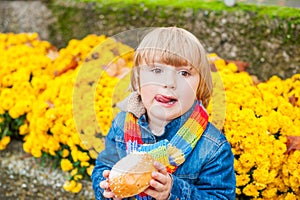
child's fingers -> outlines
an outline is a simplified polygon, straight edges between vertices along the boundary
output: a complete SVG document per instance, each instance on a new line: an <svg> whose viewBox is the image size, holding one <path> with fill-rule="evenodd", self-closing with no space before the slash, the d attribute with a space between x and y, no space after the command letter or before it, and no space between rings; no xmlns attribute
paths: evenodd
<svg viewBox="0 0 300 200"><path fill-rule="evenodd" d="M105 190L107 190L109 187L108 183L105 179L104 181L101 181L99 185L100 187L101 188Z"/></svg>
<svg viewBox="0 0 300 200"><path fill-rule="evenodd" d="M150 182L150 186L152 187L148 187L144 192L146 194L158 200L163 199L167 199L170 193L170 190L167 185L164 185L154 180L151 180Z"/></svg>
<svg viewBox="0 0 300 200"><path fill-rule="evenodd" d="M107 198L111 198L115 197L115 194L112 192L111 191L109 187L109 185L107 181L108 180L103 180L105 181L101 181L100 184L99 184L102 189L104 189L103 196Z"/></svg>
<svg viewBox="0 0 300 200"><path fill-rule="evenodd" d="M153 182L155 180L156 183L162 183L160 184L164 185L166 184L168 180L167 181L168 176L169 175L158 172L153 172L152 175L153 180L154 178ZM156 188L158 186L156 185L152 185L150 182L151 186L152 186Z"/></svg>
<svg viewBox="0 0 300 200"><path fill-rule="evenodd" d="M106 198L114 198L115 196L116 195L112 192L111 191L109 187L108 181L107 180L109 176L110 172L110 170L104 170L102 174L105 179L106 177L106 180L101 181L99 185L103 190L104 188L103 196Z"/></svg>
<svg viewBox="0 0 300 200"><path fill-rule="evenodd" d="M115 194L109 190L104 190L103 196L106 198L114 198L115 196Z"/></svg>
<svg viewBox="0 0 300 200"><path fill-rule="evenodd" d="M147 194L148 196L155 197L156 196L158 192L153 188L150 187L146 189L143 193Z"/></svg>
<svg viewBox="0 0 300 200"><path fill-rule="evenodd" d="M161 173L166 174L168 173L165 166L159 162L155 161L154 163L154 167Z"/></svg>
<svg viewBox="0 0 300 200"><path fill-rule="evenodd" d="M111 170L104 170L102 176L103 174L103 177L107 179L109 177L110 171Z"/></svg>
<svg viewBox="0 0 300 200"><path fill-rule="evenodd" d="M150 182L150 186L152 186L145 190L145 193L150 196L151 196L156 199L167 199L170 193L172 186L172 179L168 172L167 171L165 166L158 162L154 162L154 165L155 167L158 171L152 173L152 178L153 178Z"/></svg>
<svg viewBox="0 0 300 200"><path fill-rule="evenodd" d="M155 180L151 180L150 182L150 186L157 191L160 192L164 191L165 183L163 183L159 181Z"/></svg>
<svg viewBox="0 0 300 200"><path fill-rule="evenodd" d="M166 184L168 180L167 180L169 175L167 171L165 166L160 163L156 161L154 163L155 168L159 171L155 172L153 172L152 175L153 179L154 179L159 182L163 184Z"/></svg>

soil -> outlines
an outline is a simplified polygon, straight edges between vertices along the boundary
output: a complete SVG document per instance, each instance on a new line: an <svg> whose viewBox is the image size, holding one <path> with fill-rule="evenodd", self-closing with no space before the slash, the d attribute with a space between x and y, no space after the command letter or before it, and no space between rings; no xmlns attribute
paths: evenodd
<svg viewBox="0 0 300 200"><path fill-rule="evenodd" d="M68 174L58 168L56 169L50 165L42 166L40 159L35 158L23 151L22 145L22 141L13 140L6 149L0 152L0 192L0 199L3 200L17 199L24 200L38 199L45 200L55 199L59 200L72 199L94 199L91 181L87 180L82 181L83 185L83 189L79 193L75 194L65 191L62 187L64 183L68 178Z"/></svg>

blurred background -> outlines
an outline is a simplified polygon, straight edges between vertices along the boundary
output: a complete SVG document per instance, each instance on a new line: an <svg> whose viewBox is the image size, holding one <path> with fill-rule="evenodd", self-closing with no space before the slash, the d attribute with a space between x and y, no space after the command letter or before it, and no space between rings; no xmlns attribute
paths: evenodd
<svg viewBox="0 0 300 200"><path fill-rule="evenodd" d="M300 39L299 32L299 24L300 16L299 11L300 1L296 0L197 0L184 1L154 0L149 1L131 0L123 1L109 0L50 0L28 1L0 1L0 31L17 33L24 32L37 32L41 38L49 41L58 48L66 46L69 40L74 38L81 39L91 33L112 36L121 32L135 28L161 26L177 26L185 28L195 34L204 44L208 52L214 52L224 58L231 60L239 60L249 63L248 71L257 76L264 81L272 75L276 74L283 78L288 77L294 73L299 72L300 52L299 43Z"/></svg>

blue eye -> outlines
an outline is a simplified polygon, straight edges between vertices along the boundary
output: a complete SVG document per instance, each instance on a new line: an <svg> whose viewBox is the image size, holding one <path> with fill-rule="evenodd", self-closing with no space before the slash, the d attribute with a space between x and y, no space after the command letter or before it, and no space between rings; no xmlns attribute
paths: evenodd
<svg viewBox="0 0 300 200"><path fill-rule="evenodd" d="M157 74L162 73L162 69L158 68L154 68L150 71L156 73Z"/></svg>

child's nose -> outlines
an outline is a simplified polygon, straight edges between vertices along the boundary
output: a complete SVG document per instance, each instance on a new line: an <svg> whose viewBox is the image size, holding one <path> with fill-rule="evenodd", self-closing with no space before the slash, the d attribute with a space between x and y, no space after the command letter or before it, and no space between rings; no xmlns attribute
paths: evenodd
<svg viewBox="0 0 300 200"><path fill-rule="evenodd" d="M170 70L170 71L167 72L166 75L163 85L165 88L169 88L174 89L176 88L176 76L175 72Z"/></svg>

